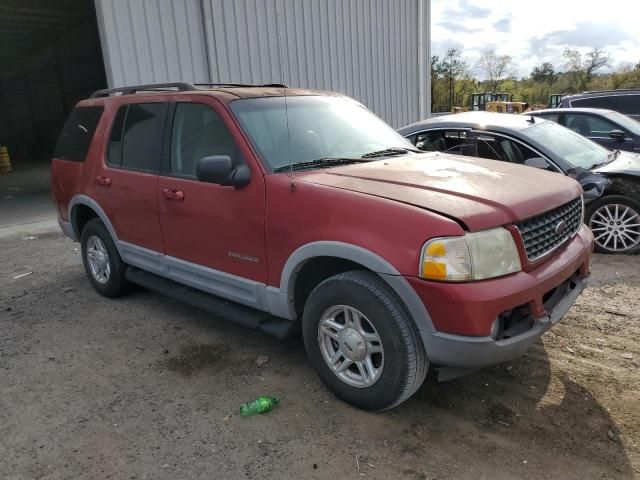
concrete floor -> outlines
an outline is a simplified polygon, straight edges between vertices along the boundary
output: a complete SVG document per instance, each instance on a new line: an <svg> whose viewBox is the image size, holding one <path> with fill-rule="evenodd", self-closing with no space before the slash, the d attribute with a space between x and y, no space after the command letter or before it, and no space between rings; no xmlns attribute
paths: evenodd
<svg viewBox="0 0 640 480"><path fill-rule="evenodd" d="M49 182L49 162L27 164L22 167L17 167L9 175L0 175L0 235L6 234L9 228L16 231L15 227L20 226L27 227L29 223L33 229L43 222L55 223L57 215L55 207L51 201Z"/></svg>

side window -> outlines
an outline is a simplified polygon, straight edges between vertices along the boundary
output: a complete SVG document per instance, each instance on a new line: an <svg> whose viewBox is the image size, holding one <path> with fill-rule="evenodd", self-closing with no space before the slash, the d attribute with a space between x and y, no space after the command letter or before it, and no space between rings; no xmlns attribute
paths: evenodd
<svg viewBox="0 0 640 480"><path fill-rule="evenodd" d="M589 132L591 136L608 137L608 133L613 130L620 129L616 125L607 120L600 117L592 116L587 116L589 124Z"/></svg>
<svg viewBox="0 0 640 480"><path fill-rule="evenodd" d="M560 115L556 113L552 113L554 114L548 114L540 115L543 119L551 121L558 123Z"/></svg>
<svg viewBox="0 0 640 480"><path fill-rule="evenodd" d="M620 112L626 114L636 115L640 114L640 94L629 94L631 95L626 95L626 99L625 106L618 110Z"/></svg>
<svg viewBox="0 0 640 480"><path fill-rule="evenodd" d="M540 156L534 152L534 151L522 144L500 136L487 134L484 133L477 136L477 149L479 157L505 161L518 164L523 164L526 159Z"/></svg>
<svg viewBox="0 0 640 480"><path fill-rule="evenodd" d="M170 173L174 174L194 177L196 173L196 167L199 160L205 156L220 155L229 156L235 163L237 152L235 141L220 116L209 106L196 103L177 103L172 129L171 140Z"/></svg>
<svg viewBox="0 0 640 480"><path fill-rule="evenodd" d="M84 161L93 137L94 133L103 111L103 107L77 107L70 114L63 127L54 151L54 158L79 162Z"/></svg>
<svg viewBox="0 0 640 480"><path fill-rule="evenodd" d="M122 137L124 124L128 109L128 105L124 105L119 108L113 123L110 135L107 154L107 160L109 164L121 166L122 164Z"/></svg>
<svg viewBox="0 0 640 480"><path fill-rule="evenodd" d="M436 151L454 153L462 153L462 148L467 142L467 131L447 130L436 130L433 131L418 133L415 137L414 143L418 149L425 151Z"/></svg>
<svg viewBox="0 0 640 480"><path fill-rule="evenodd" d="M575 114L567 113L565 116L566 127L584 136L606 137L610 131L617 128L614 124L602 118L590 115L582 114Z"/></svg>
<svg viewBox="0 0 640 480"><path fill-rule="evenodd" d="M575 108L578 107L599 108L612 109L616 110L612 105L612 99L615 97L600 96L602 97L588 97L580 99L575 100L571 102L571 107Z"/></svg>
<svg viewBox="0 0 640 480"><path fill-rule="evenodd" d="M149 171L160 171L161 138L164 124L165 113L167 109L167 103L148 103L146 104L131 104L120 107L114 120L110 136L107 156L109 163L136 170Z"/></svg>

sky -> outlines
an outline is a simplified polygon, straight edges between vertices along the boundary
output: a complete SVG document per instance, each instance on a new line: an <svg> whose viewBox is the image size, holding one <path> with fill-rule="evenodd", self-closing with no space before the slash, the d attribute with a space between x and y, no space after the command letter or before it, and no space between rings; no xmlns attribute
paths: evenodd
<svg viewBox="0 0 640 480"><path fill-rule="evenodd" d="M431 0L431 54L441 56L450 48L460 48L475 75L480 78L486 77L477 64L482 51L493 47L499 55L510 55L513 59L510 73L520 77L528 75L534 66L547 62L552 63L557 71L564 71L567 65L562 53L567 48L577 49L583 53L598 47L604 48L611 55L611 67L616 68L626 64L637 64L640 60L640 30L637 25L640 12L640 0L579 1L557 0L502 1L498 0Z"/></svg>

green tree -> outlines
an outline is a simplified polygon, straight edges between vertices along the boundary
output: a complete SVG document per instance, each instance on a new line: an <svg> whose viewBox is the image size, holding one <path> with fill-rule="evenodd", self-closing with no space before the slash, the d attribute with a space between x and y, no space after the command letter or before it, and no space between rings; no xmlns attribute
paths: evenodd
<svg viewBox="0 0 640 480"><path fill-rule="evenodd" d="M497 92L501 82L506 75L509 67L511 64L513 58L508 55L497 55L494 49L489 49L484 51L479 61L479 65L487 74L489 84L493 92Z"/></svg>
<svg viewBox="0 0 640 480"><path fill-rule="evenodd" d="M548 62L544 62L542 65L534 67L531 73L531 79L535 81L535 82L544 83L551 85L558 79L558 75L555 70L552 64Z"/></svg>
<svg viewBox="0 0 640 480"><path fill-rule="evenodd" d="M572 49L566 49L563 54L567 61L567 65L573 79L573 85L576 91L586 90L597 72L604 67L609 65L610 59L609 54L603 49L599 48L595 48L583 56L578 50Z"/></svg>
<svg viewBox="0 0 640 480"><path fill-rule="evenodd" d="M441 74L447 86L448 96L448 111L452 108L455 103L456 89L456 82L460 79L468 72L468 65L462 58L462 51L459 49L453 48L448 50L446 54L442 59L437 67L437 69Z"/></svg>

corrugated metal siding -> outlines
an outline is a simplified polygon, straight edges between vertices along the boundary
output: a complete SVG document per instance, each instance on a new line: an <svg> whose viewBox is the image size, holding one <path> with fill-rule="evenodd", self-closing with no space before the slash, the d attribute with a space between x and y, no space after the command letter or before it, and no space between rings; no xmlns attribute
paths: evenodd
<svg viewBox="0 0 640 480"><path fill-rule="evenodd" d="M115 86L130 84L175 80L253 83L284 83L291 86L339 91L356 98L396 128L419 119L419 86L422 81L424 94L428 96L427 78L418 78L418 2L426 0L241 0L97 0L109 84ZM425 32L423 43L427 73L429 63L428 36ZM424 24L428 31L428 8L423 8ZM425 97L423 105L431 104Z"/></svg>
<svg viewBox="0 0 640 480"><path fill-rule="evenodd" d="M209 77L200 0L96 0L96 8L108 83L110 87L173 81L207 82Z"/></svg>

